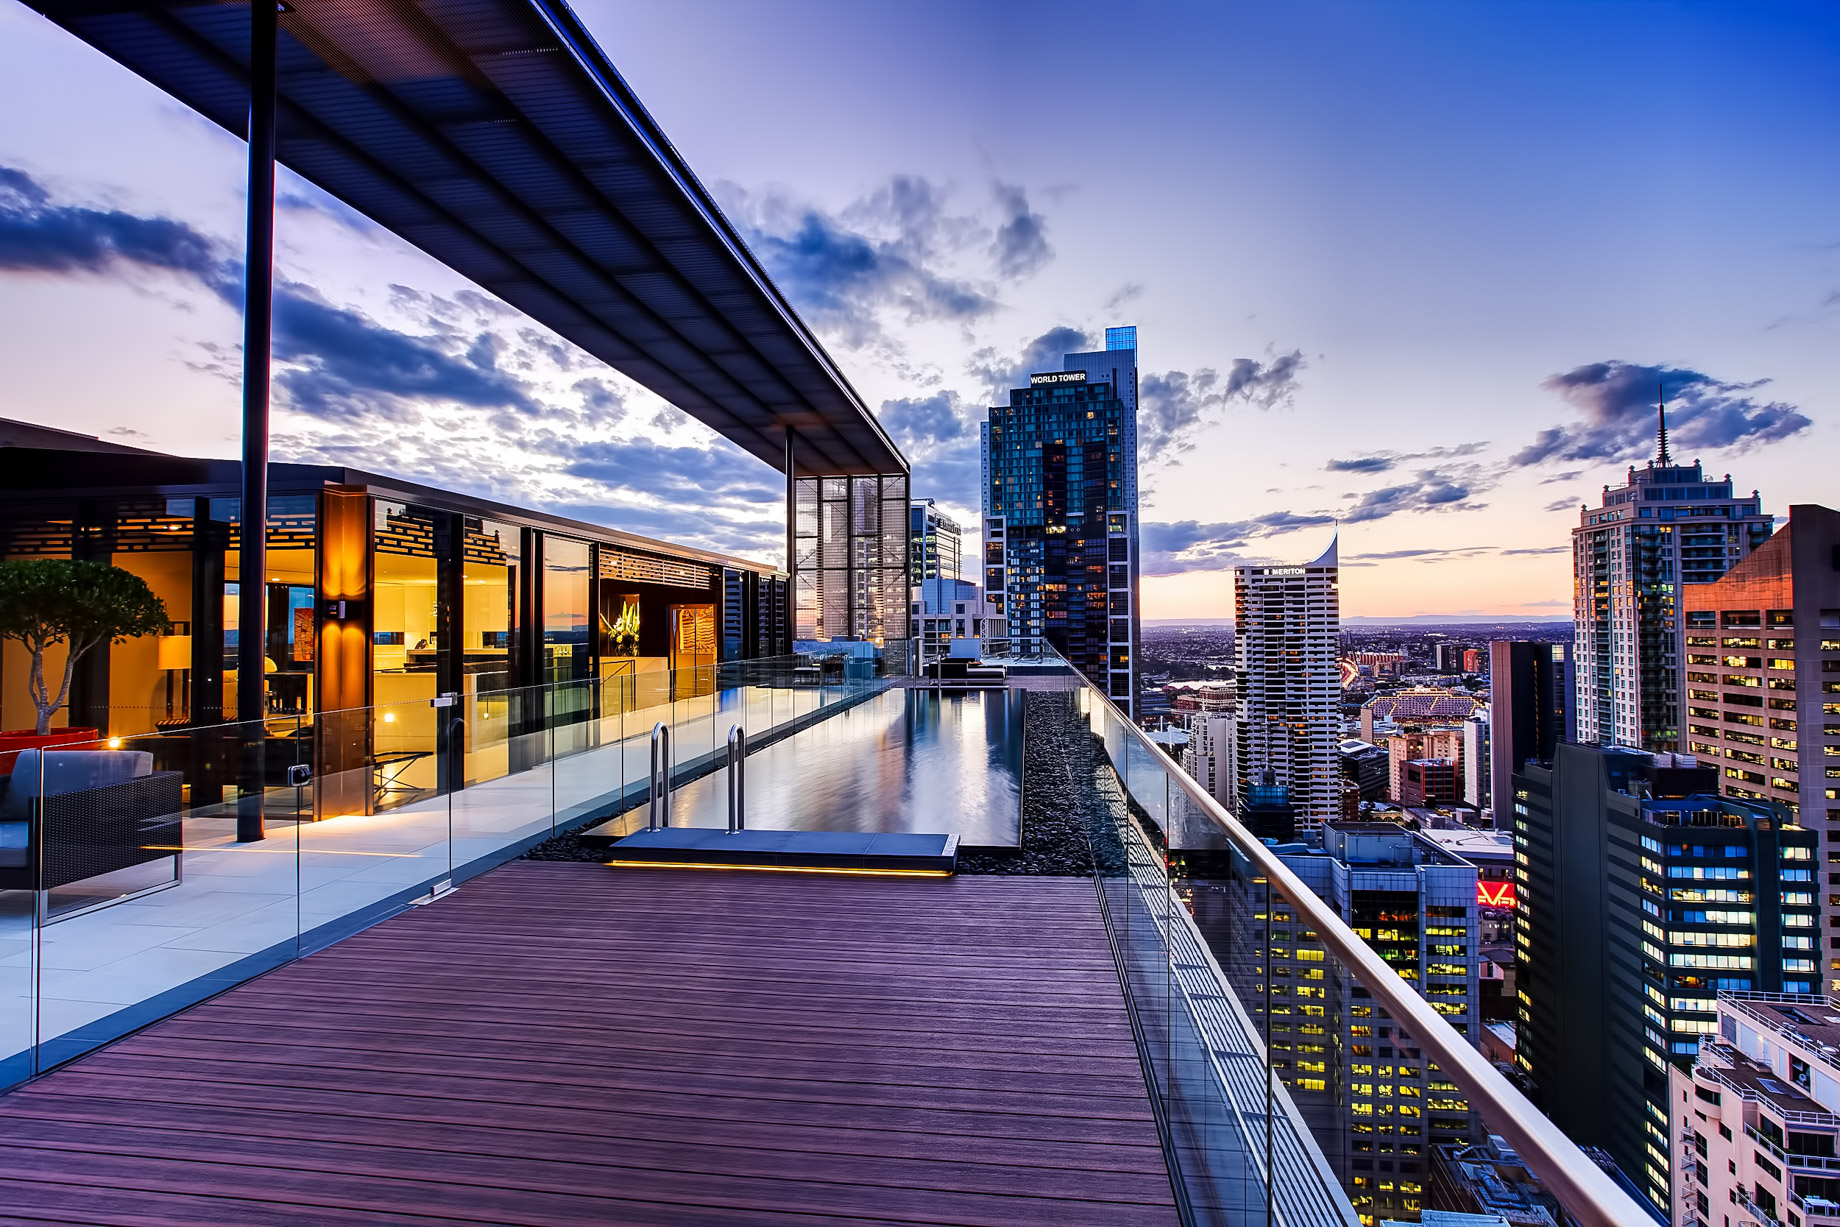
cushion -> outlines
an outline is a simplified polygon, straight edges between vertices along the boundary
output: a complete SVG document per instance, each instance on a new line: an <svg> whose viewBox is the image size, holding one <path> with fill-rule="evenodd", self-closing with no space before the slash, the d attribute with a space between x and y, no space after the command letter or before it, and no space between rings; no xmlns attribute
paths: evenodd
<svg viewBox="0 0 1840 1227"><path fill-rule="evenodd" d="M107 750L50 750L28 749L19 752L10 784L0 799L0 821L21 821L29 815L31 799L39 795L40 756L43 756L43 794L48 796L92 790L147 776L152 773L152 753L145 751Z"/></svg>
<svg viewBox="0 0 1840 1227"><path fill-rule="evenodd" d="M26 821L13 822L0 822L0 868L18 868L27 865L29 835L29 825Z"/></svg>

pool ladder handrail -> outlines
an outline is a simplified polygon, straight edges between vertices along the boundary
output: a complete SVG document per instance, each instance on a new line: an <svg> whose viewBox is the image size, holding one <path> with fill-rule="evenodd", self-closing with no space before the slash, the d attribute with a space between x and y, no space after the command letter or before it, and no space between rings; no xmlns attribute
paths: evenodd
<svg viewBox="0 0 1840 1227"><path fill-rule="evenodd" d="M655 830L669 825L673 767L670 744L670 729L661 721L655 724L651 737L651 766L647 830Z"/></svg>
<svg viewBox="0 0 1840 1227"><path fill-rule="evenodd" d="M745 774L746 734L741 725L731 725L728 741L728 831L733 833L745 830Z"/></svg>

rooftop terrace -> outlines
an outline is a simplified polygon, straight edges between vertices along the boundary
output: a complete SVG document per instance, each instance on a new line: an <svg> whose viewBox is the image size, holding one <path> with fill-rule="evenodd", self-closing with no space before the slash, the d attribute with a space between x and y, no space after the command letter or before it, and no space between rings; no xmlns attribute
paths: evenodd
<svg viewBox="0 0 1840 1227"><path fill-rule="evenodd" d="M106 1211L112 1221L275 1222L357 1214L369 1221L716 1222L1148 1224L1177 1222L1167 1168L1098 901L1089 881L1045 878L815 879L519 861L475 879L462 889L166 1020L0 1099L0 1140L10 1152L0 1194L12 1215Z"/></svg>
<svg viewBox="0 0 1840 1227"><path fill-rule="evenodd" d="M914 680L795 662L749 662L663 679L645 708L622 686L569 685L513 706L458 708L435 753L454 765L424 797L319 823L295 787L202 786L209 756L171 756L178 812L143 814L135 854L170 877L154 885L119 878L148 864L0 897L13 945L0 961L0 1035L15 1045L0 1126L12 1160L0 1183L10 1212L119 1221L954 1222L1347 1224L1360 1221L1324 1150L1351 1144L1298 1109L1260 1031L1222 971L1223 959L1258 964L1272 939L1255 916L1202 934L1187 909L1182 864L1224 844L1288 905L1386 1022L1454 1087L1424 1101L1505 1136L1584 1224L1634 1221L1631 1204L1333 912L1072 669L1048 660L1003 690L947 695L907 688ZM722 832L727 780L747 794L723 743L742 724L763 786L744 811L749 832L831 824L858 831L1000 832L959 859L956 878L533 863L520 854L596 855L575 833L615 818L613 836L657 823ZM13 781L51 821L33 849L43 872L99 850L72 817L144 804L140 793L62 792L46 771ZM1340 1034L1346 1021L1276 974L1255 978L1261 1018ZM259 846L232 841L238 805L268 809L272 834ZM252 744L232 728L161 732L205 744ZM337 712L307 721L321 740L353 719ZM667 778L677 794L653 812L649 799Z"/></svg>

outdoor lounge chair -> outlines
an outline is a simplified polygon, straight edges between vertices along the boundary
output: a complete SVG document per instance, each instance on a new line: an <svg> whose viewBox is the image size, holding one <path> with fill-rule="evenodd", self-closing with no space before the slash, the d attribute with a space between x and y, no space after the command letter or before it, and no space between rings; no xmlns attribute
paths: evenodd
<svg viewBox="0 0 1840 1227"><path fill-rule="evenodd" d="M110 872L172 856L177 880L183 794L180 772L152 772L152 754L142 751L80 750L30 750L20 752L11 776L0 777L0 889L29 889L44 892ZM44 792L40 796L41 754Z"/></svg>

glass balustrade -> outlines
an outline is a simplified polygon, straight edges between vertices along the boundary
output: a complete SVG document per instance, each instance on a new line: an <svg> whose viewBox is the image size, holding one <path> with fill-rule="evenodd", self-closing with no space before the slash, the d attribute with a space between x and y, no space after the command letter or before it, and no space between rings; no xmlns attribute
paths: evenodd
<svg viewBox="0 0 1840 1227"><path fill-rule="evenodd" d="M822 657L788 657L616 675L228 724L155 728L155 732L20 751L0 760L0 1087L10 1085L431 897L564 831L631 810L646 799L653 726L670 728L676 781L686 783L723 765L731 725L745 727L751 746L763 746L885 690L890 680Z"/></svg>

